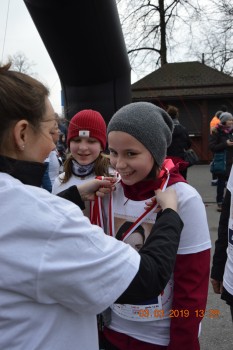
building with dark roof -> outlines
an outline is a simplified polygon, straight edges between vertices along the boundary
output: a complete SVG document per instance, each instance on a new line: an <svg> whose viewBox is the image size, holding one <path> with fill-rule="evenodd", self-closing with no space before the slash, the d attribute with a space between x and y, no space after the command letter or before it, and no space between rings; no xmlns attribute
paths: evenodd
<svg viewBox="0 0 233 350"><path fill-rule="evenodd" d="M212 159L212 155L208 148L209 130L209 125L210 121L218 110L220 110L221 105L226 105L229 112L233 113L233 77L225 74L202 63L196 62L191 62L171 63L167 64L131 85L132 95L132 101L146 101L151 102L165 109L170 104L178 107L180 116L180 121L187 129L193 141L193 147L198 154L202 162L208 162Z"/></svg>

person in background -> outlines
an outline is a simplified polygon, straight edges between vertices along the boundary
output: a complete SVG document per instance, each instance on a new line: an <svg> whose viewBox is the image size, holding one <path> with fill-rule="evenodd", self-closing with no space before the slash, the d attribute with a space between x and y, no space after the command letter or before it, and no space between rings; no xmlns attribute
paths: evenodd
<svg viewBox="0 0 233 350"><path fill-rule="evenodd" d="M233 323L233 273L232 275L233 267L233 256L232 258L233 242L232 236L233 230L233 171L231 171L227 185L226 193L223 202L222 207L222 211L220 215L219 223L218 228L218 237L215 243L215 247L211 271L211 282L214 292L221 295L221 299L225 300L230 307L232 321Z"/></svg>
<svg viewBox="0 0 233 350"><path fill-rule="evenodd" d="M224 112L222 111L218 111L214 114L216 115L211 119L210 124L210 134L212 134L213 129L217 128L216 127L220 122L220 115Z"/></svg>
<svg viewBox="0 0 233 350"><path fill-rule="evenodd" d="M73 185L77 185L84 181L87 181L98 176L108 176L110 168L109 158L102 153L106 147L106 123L102 116L98 111L89 109L80 111L74 115L69 124L67 136L67 144L70 151L70 154L64 164L63 171L55 180L52 190L53 195L60 192ZM87 203L86 206L85 214L90 217L90 211L89 206Z"/></svg>
<svg viewBox="0 0 233 350"><path fill-rule="evenodd" d="M105 196L103 200L103 208L105 228L105 232L117 238L120 229L121 239L126 242L131 240L130 244L135 247L134 234L142 226L145 237L145 243L139 251L140 254L148 239L151 225L159 216L154 211L153 203L156 203L153 193L157 189L174 188L178 198L178 211L184 223L173 274L161 295L143 301L139 305L133 302L123 306L116 302L110 307L110 314L104 328L105 344L105 349L134 350L183 349L200 350L198 339L201 321L204 315L194 310L205 310L208 292L211 244L205 207L201 197L197 191L189 185L179 172L178 164L174 165L171 159L166 158L166 152L172 140L172 134L174 123L166 111L149 102L137 102L126 105L118 110L110 120L107 129L111 165L119 174L121 181L115 184L116 188L111 197ZM154 277L145 271L145 275ZM106 309L104 317L109 313ZM146 211L147 205L151 212ZM128 222L133 223L129 228Z"/></svg>
<svg viewBox="0 0 233 350"><path fill-rule="evenodd" d="M167 108L167 112L170 116L171 117L174 124L174 128L172 136L172 141L170 145L167 150L167 156L172 159L175 163L179 163L180 165L180 172L185 179L187 179L187 171L188 165L185 161L184 163L185 155L184 149L185 150L190 149L191 145L191 140L189 136L186 128L181 124L180 123L178 119L179 117L179 111L177 107L170 105Z"/></svg>
<svg viewBox="0 0 233 350"><path fill-rule="evenodd" d="M67 132L68 126L67 128L68 123L64 117L60 116L56 113L55 114L56 118L57 116L58 122L58 126L61 134L64 134L65 138L65 143L67 139Z"/></svg>
<svg viewBox="0 0 233 350"><path fill-rule="evenodd" d="M58 122L56 118L56 125L54 128L52 136L53 140L53 141L56 146L50 153L48 157L47 157L45 161L46 169L42 182L42 187L50 192L52 192L52 187L55 180L59 174L62 168L63 163L62 159L59 155L57 148L57 143L59 138L59 134L60 132L58 126Z"/></svg>
<svg viewBox="0 0 233 350"><path fill-rule="evenodd" d="M0 210L1 223L0 240L1 281L0 286L0 349L17 350L35 350L54 349L59 350L98 349L98 339L96 315L116 301L122 303L139 302L161 292L169 279L174 267L179 240L183 225L182 221L177 213L177 198L174 190L156 191L157 199L163 210L159 219L153 226L149 237L139 253L128 245L104 234L103 229L91 224L88 218L84 216L77 204L83 208L83 200L94 200L95 194L103 195L106 190L111 190L115 180L91 180L91 184L85 183L79 186L80 193L74 185L65 191L72 193L75 204L69 200L61 198L62 194L56 196L41 188L41 182L45 169L44 160L54 148L53 134L57 124L53 108L48 97L49 90L37 80L23 73L10 70L10 64L0 67L0 196L2 203ZM146 277L145 271L150 272L150 278Z"/></svg>
<svg viewBox="0 0 233 350"><path fill-rule="evenodd" d="M227 107L224 105L222 105L221 108L221 110L216 112L213 118L211 119L210 124L210 134L212 134L212 130L216 128L216 127L220 122L220 116L223 112L227 112ZM217 186L217 184L218 178L216 174L212 174L212 178L211 183L212 186Z"/></svg>
<svg viewBox="0 0 233 350"><path fill-rule="evenodd" d="M225 151L226 153L226 171L221 174L217 174L218 181L217 182L217 193L216 197L217 207L217 212L221 212L222 208L222 204L224 196L225 187L229 176L232 164L233 158L233 117L231 113L227 112L223 112L220 116L220 123L214 128L212 130L209 141L209 145L210 149L213 153Z"/></svg>
<svg viewBox="0 0 233 350"><path fill-rule="evenodd" d="M66 159L67 151L66 139L66 135L64 133L60 132L59 134L59 138L56 145L57 145L58 156L61 158L62 162L63 165Z"/></svg>

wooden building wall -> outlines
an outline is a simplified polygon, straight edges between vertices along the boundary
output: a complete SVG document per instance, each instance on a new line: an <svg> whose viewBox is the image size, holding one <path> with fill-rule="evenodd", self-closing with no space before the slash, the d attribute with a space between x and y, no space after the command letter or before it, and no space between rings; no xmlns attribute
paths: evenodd
<svg viewBox="0 0 233 350"><path fill-rule="evenodd" d="M231 99L216 98L214 99L200 99L196 98L190 99L183 99L179 98L179 100L174 99L164 100L158 102L158 98L156 101L150 101L165 109L167 105L175 105L179 110L180 118L179 116L180 123L184 125L187 129L190 136L192 140L192 146L198 155L200 159L200 163L209 163L212 159L212 153L209 149L209 125L211 120L215 114L220 108L220 106L224 104L228 107L229 112L233 113L233 103Z"/></svg>

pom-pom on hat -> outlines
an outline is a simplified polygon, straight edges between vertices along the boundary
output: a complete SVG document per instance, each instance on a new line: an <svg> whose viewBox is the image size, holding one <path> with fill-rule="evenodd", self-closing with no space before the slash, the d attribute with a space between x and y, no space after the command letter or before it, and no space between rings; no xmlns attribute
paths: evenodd
<svg viewBox="0 0 233 350"><path fill-rule="evenodd" d="M167 147L171 144L174 125L172 120L166 111L149 102L135 102L124 106L115 113L108 124L107 133L108 134L112 131L120 131L125 132L134 137L146 147L152 155L158 165L161 166L166 156Z"/></svg>
<svg viewBox="0 0 233 350"><path fill-rule="evenodd" d="M219 118L220 118L220 115L224 112L222 111L217 111L215 114L216 117Z"/></svg>
<svg viewBox="0 0 233 350"><path fill-rule="evenodd" d="M223 112L222 114L221 112L220 118L219 116L220 122L221 124L230 120L233 120L233 117L231 113L227 112Z"/></svg>
<svg viewBox="0 0 233 350"><path fill-rule="evenodd" d="M71 138L76 137L87 137L96 138L101 144L103 151L106 147L106 141L107 137L106 132L106 125L105 121L100 113L94 110L89 109L87 110L82 110L73 116L69 124L67 138L67 143L69 148Z"/></svg>

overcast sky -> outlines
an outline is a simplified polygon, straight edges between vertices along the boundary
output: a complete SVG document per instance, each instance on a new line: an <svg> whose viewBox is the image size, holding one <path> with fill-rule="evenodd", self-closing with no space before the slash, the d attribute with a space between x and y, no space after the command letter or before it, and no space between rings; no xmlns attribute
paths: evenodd
<svg viewBox="0 0 233 350"><path fill-rule="evenodd" d="M61 103L61 87L59 78L51 60L36 28L25 5L23 0L0 0L1 7L0 10L0 62L6 63L10 54L12 56L18 52L22 52L30 62L34 63L32 70L36 75L35 77L45 83L50 88L50 99L56 112L61 114L62 110ZM78 1L86 1L84 0L75 0Z"/></svg>
<svg viewBox="0 0 233 350"><path fill-rule="evenodd" d="M36 77L47 85L50 89L50 99L57 113L61 114L62 110L61 103L61 87L59 78L45 47L35 26L25 5L23 0L0 0L1 7L0 12L0 62L6 62L9 55L13 55L18 52L22 52L28 58L29 62L33 62L32 71L36 73ZM140 78L136 74L132 72L131 81L134 82ZM202 0L202 2L208 3L208 0ZM75 0L78 1L86 1L84 0Z"/></svg>
<svg viewBox="0 0 233 350"><path fill-rule="evenodd" d="M36 77L47 85L50 89L50 99L56 112L60 114L62 110L61 105L61 90L60 81L56 71L44 45L25 5L23 0L0 0L1 7L0 10L0 61L5 63L9 55L13 55L19 52L23 52L30 62L33 62L32 71L36 73ZM9 6L9 13L8 10L8 4Z"/></svg>

